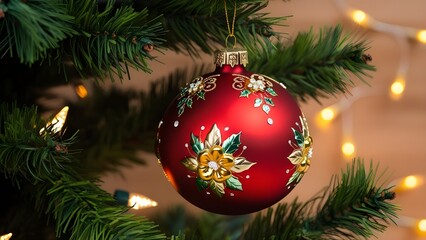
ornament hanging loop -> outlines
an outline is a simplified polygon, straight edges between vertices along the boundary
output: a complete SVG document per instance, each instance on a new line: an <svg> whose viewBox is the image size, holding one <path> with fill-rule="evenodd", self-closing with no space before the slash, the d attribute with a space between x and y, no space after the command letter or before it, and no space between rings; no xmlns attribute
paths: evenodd
<svg viewBox="0 0 426 240"><path fill-rule="evenodd" d="M228 32L228 34L225 40L225 47L228 48L228 39L233 37L234 41L232 48L234 49L236 45L237 41L235 34L234 35L236 16L236 0L234 0L234 8L233 15L232 24L230 24L228 15L227 4L226 5L227 0L224 0L224 7L226 20Z"/></svg>
<svg viewBox="0 0 426 240"><path fill-rule="evenodd" d="M235 49L236 43L236 36L232 34L232 35L230 34L226 37L225 42L225 47L228 48L228 39L232 38L234 40L233 43L232 49Z"/></svg>

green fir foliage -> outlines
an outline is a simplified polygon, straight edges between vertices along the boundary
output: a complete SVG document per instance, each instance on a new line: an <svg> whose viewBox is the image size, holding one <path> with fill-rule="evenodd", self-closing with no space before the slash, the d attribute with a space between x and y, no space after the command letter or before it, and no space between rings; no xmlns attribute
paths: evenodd
<svg viewBox="0 0 426 240"><path fill-rule="evenodd" d="M296 200L291 203L278 205L275 209L269 209L265 214L259 213L252 223L248 226L243 239L295 239L299 240L308 239L324 240L329 239L367 239L372 236L377 232L383 232L397 217L396 213L399 208L394 204L389 202L396 196L390 187L385 187L377 183L381 178L377 176L378 172L378 168L371 163L369 169L364 168L364 161L360 159L356 159L350 164L348 164L346 171L342 171L341 176L336 176L332 179L331 184L320 193L307 202L303 203Z"/></svg>
<svg viewBox="0 0 426 240"><path fill-rule="evenodd" d="M333 177L330 186L307 202L294 201L276 206L256 215L253 219L243 216L233 218L206 213L197 219L190 217L191 224L183 224L175 215L160 219L163 234L152 221L126 213L127 207L119 206L112 196L99 187L98 175L110 171L119 171L118 167L132 163L143 164L143 160L137 157L137 150L153 150L157 125L169 103L179 94L179 87L188 81L209 72L203 65L190 75L187 70L177 70L166 78L153 82L146 92L107 90L95 85L89 97L77 102L69 102L70 111L66 125L67 131L53 132L53 124L47 127L36 107L24 107L25 100L15 104L0 104L0 170L2 191L4 183L15 190L12 200L25 197L26 210L32 207L38 213L29 219L54 225L55 237L64 239L166 239L166 235L173 239L354 239L366 239L386 229L396 218L397 206L390 202L395 196L391 189L383 186L376 167L365 168L362 160L354 160L341 175ZM122 79L129 74L129 67L150 72L149 61L155 59L150 47L161 53L166 49L199 57L201 53L210 53L224 45L228 31L223 0L178 1L158 0L143 1L87 0L0 0L0 53L6 97L7 101L14 97L33 99L27 94L39 92L31 80L49 78L39 89L54 85L52 79L61 83L71 71L85 77ZM364 81L375 68L367 62L372 59L366 52L368 48L364 40L357 40L344 33L340 26L297 34L292 42L281 42L282 38L272 27L281 26L286 17L273 17L261 12L269 1L258 0L226 1L230 27L232 28L234 2L236 3L235 40L250 52L249 71L267 75L286 85L288 91L300 101L312 98L318 101L322 98L346 92L353 85L352 76ZM239 146L239 135L233 135L224 145L228 152L234 152ZM222 194L225 185L213 185L197 179L198 188L214 187L216 194ZM14 239L37 239L41 237L27 232L21 234L15 226ZM243 187L236 177L226 181L226 187L239 190ZM12 216L16 227L20 223L16 216L26 216L25 212L8 211L6 216ZM21 90L22 77L33 89ZM275 103L271 99L265 98L264 110ZM10 73L22 69L23 63L26 68L25 75ZM228 47L233 47L233 37L228 39ZM1 219L0 225L8 224L9 219ZM181 105L192 107L190 99ZM35 63L43 63L41 68L34 69ZM53 72L47 64L57 67Z"/></svg>
<svg viewBox="0 0 426 240"><path fill-rule="evenodd" d="M147 6L151 13L158 13L163 15L164 26L167 31L166 41L166 47L179 52L186 52L193 56L199 56L200 50L205 53L211 53L218 48L225 47L225 39L228 34L224 5L224 1L218 0L201 1L185 0L179 1L157 0L147 2ZM258 46L271 47L270 38L279 36L279 34L272 29L272 26L281 25L280 22L286 19L286 17L270 17L266 14L259 12L267 6L268 2L256 0L245 0L241 1L235 1L237 10L235 25L235 31L236 41L252 53L259 53ZM232 31L232 22L234 14L234 1L227 0L227 11L229 19L229 25ZM228 41L229 47L233 47L235 39L231 38Z"/></svg>
<svg viewBox="0 0 426 240"><path fill-rule="evenodd" d="M261 55L254 56L250 56L250 63L248 68L254 72L258 72L273 78L278 81L284 83L290 93L301 101L305 101L310 97L319 101L320 98L347 92L348 87L352 87L351 74L364 81L364 77L370 77L367 71L374 71L375 67L367 63L369 58L366 52L368 49L364 40L355 40L344 34L341 26L337 26L332 28L326 28L320 31L318 35L311 31L298 34L292 42L288 44L282 43L276 43L274 48L270 48Z"/></svg>
<svg viewBox="0 0 426 240"><path fill-rule="evenodd" d="M30 0L26 1L16 0L10 0L8 1L0 1L0 12L2 11L4 15L3 20L0 16L0 58L7 53L12 56L16 55L22 63L28 64L32 64L47 57L48 50L52 49L59 48L61 41L78 33L73 28L73 17L67 13L67 6L64 2L57 0Z"/></svg>
<svg viewBox="0 0 426 240"><path fill-rule="evenodd" d="M71 240L90 239L165 239L164 235L160 233L153 223L143 218L124 213L128 207L119 206L115 199L96 184L97 179L83 179L74 169L78 164L72 157L68 149L75 140L75 136L68 139L62 139L62 132L56 133L52 132L52 127L48 127L40 133L40 131L46 124L38 117L36 108L19 108L2 104L0 108L0 171L6 178L11 180L18 188L21 183L29 183L34 186L36 195L34 199L36 209L41 213L47 214L55 221L57 237L67 234Z"/></svg>
<svg viewBox="0 0 426 240"><path fill-rule="evenodd" d="M78 36L73 37L66 41L63 50L59 52L62 62L66 57L70 56L75 68L79 71L82 76L92 75L102 79L108 76L113 80L117 77L122 80L127 73L129 67L142 70L146 72L150 72L147 60L153 58L149 52L144 49L144 46L152 45L159 48L162 41L161 37L164 33L158 17L154 18L150 17L147 8L137 12L130 6L123 5L117 8L114 4L115 0L107 0L104 8L102 10L98 5L98 1L74 0L68 0L68 13L74 17L75 26L78 30Z"/></svg>

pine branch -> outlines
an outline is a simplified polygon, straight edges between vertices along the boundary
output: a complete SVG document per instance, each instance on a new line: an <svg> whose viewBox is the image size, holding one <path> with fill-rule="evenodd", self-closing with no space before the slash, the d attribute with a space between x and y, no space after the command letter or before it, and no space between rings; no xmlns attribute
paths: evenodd
<svg viewBox="0 0 426 240"><path fill-rule="evenodd" d="M153 152L158 124L171 101L178 95L181 86L196 77L207 72L205 65L200 65L191 72L180 69L166 77L153 81L148 90L137 92L133 90L122 90L114 88L106 89L94 84L91 88L91 94L78 102L71 102L67 103L71 110L68 115L67 126L68 132L79 131L79 141L74 144L74 148L83 150L76 157L81 160L81 173L87 174L94 176L107 172L119 172L119 167L134 164L142 164L146 162L137 155L139 150Z"/></svg>
<svg viewBox="0 0 426 240"><path fill-rule="evenodd" d="M317 37L312 31L305 33L300 33L288 47L281 43L277 43L275 48L271 48L266 52L251 59L249 66L250 71L260 72L273 78L280 82L284 83L291 94L302 101L306 101L308 97L312 97L318 101L322 98L339 93L346 93L348 86L354 86L349 74L353 74L359 79L365 82L363 77L370 77L367 72L376 70L374 66L367 64L370 57L366 52L368 50L365 41L357 41L352 39L348 36L344 36L340 26L335 27L322 30Z"/></svg>
<svg viewBox="0 0 426 240"><path fill-rule="evenodd" d="M83 179L74 170L79 162L72 161L68 149L74 138L64 140L60 139L61 134L52 134L51 128L47 128L44 133L40 134L39 129L45 125L38 117L35 108L28 108L20 109L3 105L0 108L0 171L8 178L18 186L21 181L25 181L34 185L37 195L35 199L37 209L53 217L56 223L56 232L58 237L68 232L71 239L165 239L164 235L159 233L154 224L143 218L138 218L124 213L128 208L118 206L117 202L107 193L98 187L96 179Z"/></svg>
<svg viewBox="0 0 426 240"><path fill-rule="evenodd" d="M72 36L77 33L72 27L73 21L73 17L67 14L66 6L62 1L56 0L30 0L26 1L16 0L10 0L8 1L0 1L0 33L5 35L0 35L3 39L0 42L0 58L8 53L12 56L16 54L22 63L31 65L38 60L42 59L47 56L48 50L60 47L60 42L68 37Z"/></svg>
<svg viewBox="0 0 426 240"><path fill-rule="evenodd" d="M378 183L379 179L376 174L378 170L371 165L367 171L362 160L353 160L352 165L348 165L346 172L342 172L340 179L334 176L330 190L327 187L321 194L316 196L309 201L301 203L296 200L289 204L278 205L275 210L269 209L266 215L258 214L255 219L248 227L243 239L347 239L367 239L368 237L375 236L375 232L381 232L385 230L389 224L393 222L396 217L397 206L389 202L396 195L388 188L384 188Z"/></svg>
<svg viewBox="0 0 426 240"><path fill-rule="evenodd" d="M199 56L199 51L206 53L211 53L218 48L217 46L224 46L226 37L228 32L223 1L209 1L208 5L205 1L194 1L190 0L178 1L157 0L148 2L146 6L153 14L163 14L164 26L168 32L167 37L166 47L178 52L186 52L193 56ZM267 17L267 14L258 13L267 6L267 1L251 0L236 1L237 15L236 13L235 31L236 41L252 53L259 53L260 46L266 47L271 46L270 37L278 37L279 33L272 30L272 26L281 25L280 22L286 19L286 17ZM234 1L227 1L227 4L230 26L232 25ZM228 45L233 47L233 39L230 39Z"/></svg>
<svg viewBox="0 0 426 240"><path fill-rule="evenodd" d="M114 6L115 0L107 0L104 9L100 9L97 1L75 0L68 0L68 10L69 14L75 17L75 26L79 34L66 41L58 53L62 57L58 60L63 61L66 57L70 57L75 67L82 76L92 75L96 78L104 78L108 76L113 80L117 77L122 80L124 76L129 74L128 68L140 69L146 72L151 72L147 60L152 60L153 58L149 52L151 47L155 46L158 50L162 41L161 36L164 34L159 17L151 17L146 9L136 12L132 6L123 5L117 8Z"/></svg>
<svg viewBox="0 0 426 240"><path fill-rule="evenodd" d="M374 231L382 232L386 229L388 224L392 223L397 216L396 213L399 207L387 201L394 199L395 193L389 189L375 183L380 179L376 176L377 170L371 163L369 172L366 171L363 162L359 160L346 168L346 172L342 172L342 176L340 180L335 177L330 190L329 196L314 217L307 219L305 223L306 235L310 238L321 235L321 239L328 239L336 237L343 239L357 239L362 238L367 239L368 237L375 236Z"/></svg>

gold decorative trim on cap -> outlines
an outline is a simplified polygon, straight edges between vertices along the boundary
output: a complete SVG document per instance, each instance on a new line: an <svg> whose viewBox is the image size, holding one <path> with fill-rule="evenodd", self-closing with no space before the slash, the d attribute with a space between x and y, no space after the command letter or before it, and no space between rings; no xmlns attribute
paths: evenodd
<svg viewBox="0 0 426 240"><path fill-rule="evenodd" d="M222 49L224 50L219 50L215 52L215 58L214 60L216 65L222 67L220 66L227 65L231 65L232 68L236 65L242 65L246 66L248 62L248 55L246 50L234 50Z"/></svg>

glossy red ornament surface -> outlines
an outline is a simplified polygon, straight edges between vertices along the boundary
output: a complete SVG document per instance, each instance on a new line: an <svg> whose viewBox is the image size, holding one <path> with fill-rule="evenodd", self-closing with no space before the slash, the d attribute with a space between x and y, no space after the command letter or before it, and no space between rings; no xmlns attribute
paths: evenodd
<svg viewBox="0 0 426 240"><path fill-rule="evenodd" d="M265 76L249 72L241 65L223 65L212 72L194 80L184 88L181 93L170 105L159 125L156 150L166 176L175 189L187 200L196 206L211 212L230 215L245 214L261 210L274 204L286 196L296 185L309 167L312 148L306 122L297 103L285 89L283 85Z"/></svg>

